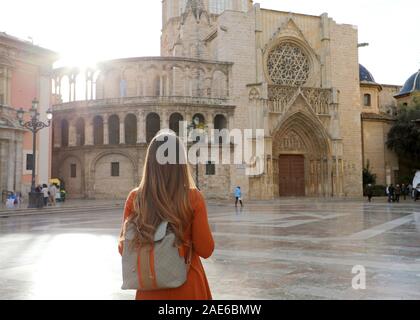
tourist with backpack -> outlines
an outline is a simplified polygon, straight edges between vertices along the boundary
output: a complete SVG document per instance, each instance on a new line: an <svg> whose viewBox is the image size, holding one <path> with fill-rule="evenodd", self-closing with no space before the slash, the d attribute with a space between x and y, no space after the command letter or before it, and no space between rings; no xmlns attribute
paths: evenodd
<svg viewBox="0 0 420 320"><path fill-rule="evenodd" d="M149 145L146 156L142 179L139 187L130 192L125 204L123 222L119 244L119 251L122 256L123 284L122 289L129 290L137 290L136 300L211 300L212 296L203 266L199 257L206 259L212 255L214 248L214 242L208 221L206 205L203 195L197 190L190 171L184 146L174 134L164 133L155 137ZM177 150L177 155L175 163L163 163L157 158L164 153L158 152L165 144L175 146L167 151Z"/></svg>

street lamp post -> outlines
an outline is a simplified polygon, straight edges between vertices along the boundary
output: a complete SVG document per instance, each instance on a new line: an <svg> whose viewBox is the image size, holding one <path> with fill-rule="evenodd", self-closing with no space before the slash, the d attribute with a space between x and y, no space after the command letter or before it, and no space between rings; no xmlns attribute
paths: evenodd
<svg viewBox="0 0 420 320"><path fill-rule="evenodd" d="M195 130L199 127L200 123L200 121L199 117L195 117L190 125L188 125L188 127L189 131L194 130ZM196 171L195 169L196 180L196 186L199 190L199 166L198 159L199 155L197 155L196 163L195 165ZM198 143L199 139L197 136L195 140L193 143Z"/></svg>
<svg viewBox="0 0 420 320"><path fill-rule="evenodd" d="M40 194L36 193L35 180L36 158L36 136L37 132L41 130L50 126L52 118L52 112L49 108L47 111L47 116L48 122L46 123L39 121L39 117L38 108L39 103L35 98L32 102L32 107L29 112L30 116L30 120L26 122L24 120L24 116L25 112L22 108L17 111L17 117L21 126L26 129L32 132L33 136L32 176L31 183L31 191L29 194L29 203L28 208L39 208L43 206L40 200Z"/></svg>
<svg viewBox="0 0 420 320"><path fill-rule="evenodd" d="M369 43L359 43L357 46L358 48L365 47L369 46Z"/></svg>

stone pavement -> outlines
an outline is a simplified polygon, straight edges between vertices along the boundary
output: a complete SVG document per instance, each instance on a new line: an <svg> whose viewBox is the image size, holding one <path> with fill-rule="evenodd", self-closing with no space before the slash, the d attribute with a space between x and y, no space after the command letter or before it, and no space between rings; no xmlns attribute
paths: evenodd
<svg viewBox="0 0 420 320"><path fill-rule="evenodd" d="M65 202L58 202L55 207L51 206L46 207L43 209L62 208L86 207L106 206L109 205L123 205L125 200L68 200ZM13 210L18 211L23 210L27 210L27 203L23 203L19 206L15 206L12 208L8 208L3 202L0 206L0 213L6 211L11 211Z"/></svg>
<svg viewBox="0 0 420 320"><path fill-rule="evenodd" d="M215 299L420 299L420 204L409 201L398 204L389 204L380 198L371 204L358 200L337 201L306 199L285 199L277 201L247 203L245 208L236 210L232 205L209 204L209 218L216 244L216 250L211 258L203 262L213 294ZM121 259L117 251L117 242L123 209L110 207L96 211L82 210L68 213L4 218L0 219L0 299L133 299L133 291L121 292ZM352 268L361 264L366 270L366 290L356 290L352 289Z"/></svg>

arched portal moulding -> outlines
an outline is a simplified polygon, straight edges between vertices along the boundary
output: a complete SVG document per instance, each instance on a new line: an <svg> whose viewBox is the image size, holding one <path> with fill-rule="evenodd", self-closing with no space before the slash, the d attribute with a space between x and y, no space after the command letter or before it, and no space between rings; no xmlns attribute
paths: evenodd
<svg viewBox="0 0 420 320"><path fill-rule="evenodd" d="M275 197L279 194L278 190L279 186L279 172L278 163L280 155L293 154L303 155L305 159L305 192L307 196L330 196L337 187L334 188L332 179L333 173L333 164L332 143L330 137L322 123L302 95L299 95L289 107L284 115L279 115L277 121L274 121L271 132L272 142L272 156L273 162L272 169L273 194Z"/></svg>

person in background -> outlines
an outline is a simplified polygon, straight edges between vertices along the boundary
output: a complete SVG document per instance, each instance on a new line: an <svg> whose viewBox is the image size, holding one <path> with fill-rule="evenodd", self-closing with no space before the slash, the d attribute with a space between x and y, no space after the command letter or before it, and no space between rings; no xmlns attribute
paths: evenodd
<svg viewBox="0 0 420 320"><path fill-rule="evenodd" d="M67 193L65 189L63 188L65 187L61 188L60 193L60 200L61 202L65 202L66 201L66 197Z"/></svg>
<svg viewBox="0 0 420 320"><path fill-rule="evenodd" d="M413 188L413 198L415 202L420 198L420 183L418 184L417 184L416 188Z"/></svg>
<svg viewBox="0 0 420 320"><path fill-rule="evenodd" d="M399 203L400 201L401 191L402 193L400 185L398 183L395 188L395 192L394 190L395 196L395 202Z"/></svg>
<svg viewBox="0 0 420 320"><path fill-rule="evenodd" d="M242 208L243 206L242 197L242 193L240 185L239 187L238 185L235 189L234 193L235 195L235 206L236 208L238 204L238 200L241 205Z"/></svg>
<svg viewBox="0 0 420 320"><path fill-rule="evenodd" d="M13 208L15 208L16 200L16 194L15 196L14 192L11 192L6 201L6 207L10 209Z"/></svg>
<svg viewBox="0 0 420 320"><path fill-rule="evenodd" d="M22 194L21 192L17 192L16 195L17 204L19 207L22 203Z"/></svg>
<svg viewBox="0 0 420 320"><path fill-rule="evenodd" d="M370 202L372 201L373 193L373 188L372 184L368 184L366 188L366 189L365 193L368 198L369 203Z"/></svg>
<svg viewBox="0 0 420 320"><path fill-rule="evenodd" d="M57 204L57 202L61 202L61 191L59 186L57 185L56 184L57 190L55 198Z"/></svg>
<svg viewBox="0 0 420 320"><path fill-rule="evenodd" d="M390 203L395 201L394 196L395 198L395 188L392 183L389 187L388 203L389 201Z"/></svg>
<svg viewBox="0 0 420 320"><path fill-rule="evenodd" d="M54 206L56 205L56 198L57 188L55 184L51 184L49 189L49 193L50 201L51 205Z"/></svg>
<svg viewBox="0 0 420 320"><path fill-rule="evenodd" d="M407 187L407 192L409 197L412 198L413 198L413 188L410 182Z"/></svg>
<svg viewBox="0 0 420 320"><path fill-rule="evenodd" d="M401 188L401 192L404 200L406 200L406 197L408 193L407 186L404 184L402 184Z"/></svg>
<svg viewBox="0 0 420 320"><path fill-rule="evenodd" d="M49 193L48 186L45 184L43 184L41 192L43 193L44 202L44 206L48 206Z"/></svg>

